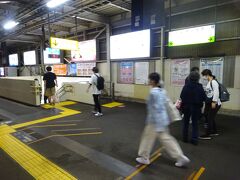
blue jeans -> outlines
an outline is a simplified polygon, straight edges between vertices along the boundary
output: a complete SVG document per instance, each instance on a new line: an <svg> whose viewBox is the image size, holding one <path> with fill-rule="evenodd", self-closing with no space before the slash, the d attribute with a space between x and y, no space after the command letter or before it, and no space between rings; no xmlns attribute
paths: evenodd
<svg viewBox="0 0 240 180"><path fill-rule="evenodd" d="M184 141L188 141L189 125L190 119L191 117L192 123L192 137L191 141L194 142L198 142L198 138L199 134L198 129L198 123L200 119L201 115L201 108L197 106L192 106L194 105L187 107L184 108L184 112L183 127L183 139Z"/></svg>

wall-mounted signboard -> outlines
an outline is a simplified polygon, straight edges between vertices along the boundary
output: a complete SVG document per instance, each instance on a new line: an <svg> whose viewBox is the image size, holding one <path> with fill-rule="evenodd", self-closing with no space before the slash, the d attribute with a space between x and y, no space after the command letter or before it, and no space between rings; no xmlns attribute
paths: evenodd
<svg viewBox="0 0 240 180"><path fill-rule="evenodd" d="M57 64L61 63L60 52L60 50L59 49L47 48L46 49L44 52L44 64Z"/></svg>
<svg viewBox="0 0 240 180"><path fill-rule="evenodd" d="M211 43L215 42L215 25L207 25L209 26L204 26L192 28L185 29L173 31L169 32L169 38L168 45L169 47L176 46L189 45L194 44Z"/></svg>
<svg viewBox="0 0 240 180"><path fill-rule="evenodd" d="M64 39L52 37L50 39L50 44L51 48L63 50L78 50L79 48L79 42L77 41Z"/></svg>
<svg viewBox="0 0 240 180"><path fill-rule="evenodd" d="M9 65L12 66L18 66L19 65L18 54L12 54L10 55L9 56Z"/></svg>
<svg viewBox="0 0 240 180"><path fill-rule="evenodd" d="M85 61L95 61L96 59L96 41L95 39L93 40L86 41L80 42L79 43L79 50L75 51L71 51L71 55L72 61L76 62Z"/></svg>
<svg viewBox="0 0 240 180"><path fill-rule="evenodd" d="M24 65L36 65L36 51L26 51L28 52L24 52Z"/></svg>
<svg viewBox="0 0 240 180"><path fill-rule="evenodd" d="M0 77L1 77L5 76L5 72L4 67L0 67Z"/></svg>
<svg viewBox="0 0 240 180"><path fill-rule="evenodd" d="M144 31L140 31L123 34L111 36L110 39L110 49L111 59L122 59L139 58L150 57L150 30L142 30Z"/></svg>

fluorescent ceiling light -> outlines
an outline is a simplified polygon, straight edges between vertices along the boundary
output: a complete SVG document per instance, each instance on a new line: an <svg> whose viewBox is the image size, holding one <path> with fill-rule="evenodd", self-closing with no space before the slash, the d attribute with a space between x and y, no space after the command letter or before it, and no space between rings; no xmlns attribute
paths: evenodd
<svg viewBox="0 0 240 180"><path fill-rule="evenodd" d="M69 0L52 0L48 2L47 5L49 8L54 8L68 1Z"/></svg>
<svg viewBox="0 0 240 180"><path fill-rule="evenodd" d="M9 21L5 23L3 27L5 28L3 29L9 30L7 29L11 29L18 25L20 23L13 21Z"/></svg>
<svg viewBox="0 0 240 180"><path fill-rule="evenodd" d="M6 4L12 2L10 1L0 1L0 4Z"/></svg>

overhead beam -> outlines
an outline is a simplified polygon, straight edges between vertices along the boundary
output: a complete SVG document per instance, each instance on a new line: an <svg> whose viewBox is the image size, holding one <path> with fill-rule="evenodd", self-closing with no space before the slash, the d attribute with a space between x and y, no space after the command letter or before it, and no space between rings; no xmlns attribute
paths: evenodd
<svg viewBox="0 0 240 180"><path fill-rule="evenodd" d="M121 3L117 1L111 2L112 1L107 1L110 3L108 4L119 9L123 10L127 12L131 12L131 5L125 2L121 2Z"/></svg>
<svg viewBox="0 0 240 180"><path fill-rule="evenodd" d="M20 39L8 39L7 42L19 42L33 44L39 44L40 40L39 42L35 41L28 40Z"/></svg>
<svg viewBox="0 0 240 180"><path fill-rule="evenodd" d="M57 31L70 32L71 30L71 28L59 25L54 24L50 24L51 30Z"/></svg>
<svg viewBox="0 0 240 180"><path fill-rule="evenodd" d="M90 22L92 22L104 24L109 24L110 22L110 18L106 17L102 15L97 14L89 11L90 10L83 9L79 9L67 6L68 9L73 9L73 11L78 11L75 13L73 13L73 18L75 18L75 15L78 19Z"/></svg>
<svg viewBox="0 0 240 180"><path fill-rule="evenodd" d="M85 13L78 14L74 15L78 18L76 19L79 19L90 22L105 24L109 24L110 23L110 19L107 17L99 15L94 13L87 12ZM84 15L85 14L87 15Z"/></svg>

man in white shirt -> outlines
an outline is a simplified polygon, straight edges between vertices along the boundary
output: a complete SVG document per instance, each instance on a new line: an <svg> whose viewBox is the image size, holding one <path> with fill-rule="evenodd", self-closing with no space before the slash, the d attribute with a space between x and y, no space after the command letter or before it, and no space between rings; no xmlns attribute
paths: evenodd
<svg viewBox="0 0 240 180"><path fill-rule="evenodd" d="M98 77L100 77L99 71L97 67L95 67L91 70L93 71L93 75L92 75L90 80L89 82L89 86L87 90L88 93L91 87L92 89L92 93L94 101L95 108L94 109L93 114L95 114L95 116L100 117L98 116L103 116L101 107L100 102L100 100L101 90L98 90L97 85L98 81Z"/></svg>
<svg viewBox="0 0 240 180"><path fill-rule="evenodd" d="M219 135L217 131L216 122L216 116L221 107L221 102L220 98L219 85L217 81L210 70L209 69L205 69L204 71L203 69L202 76L209 81L206 87L206 93L207 99L205 105L205 113L207 120L208 125L206 135L200 136L200 139L208 140L212 139L213 136L217 136Z"/></svg>

